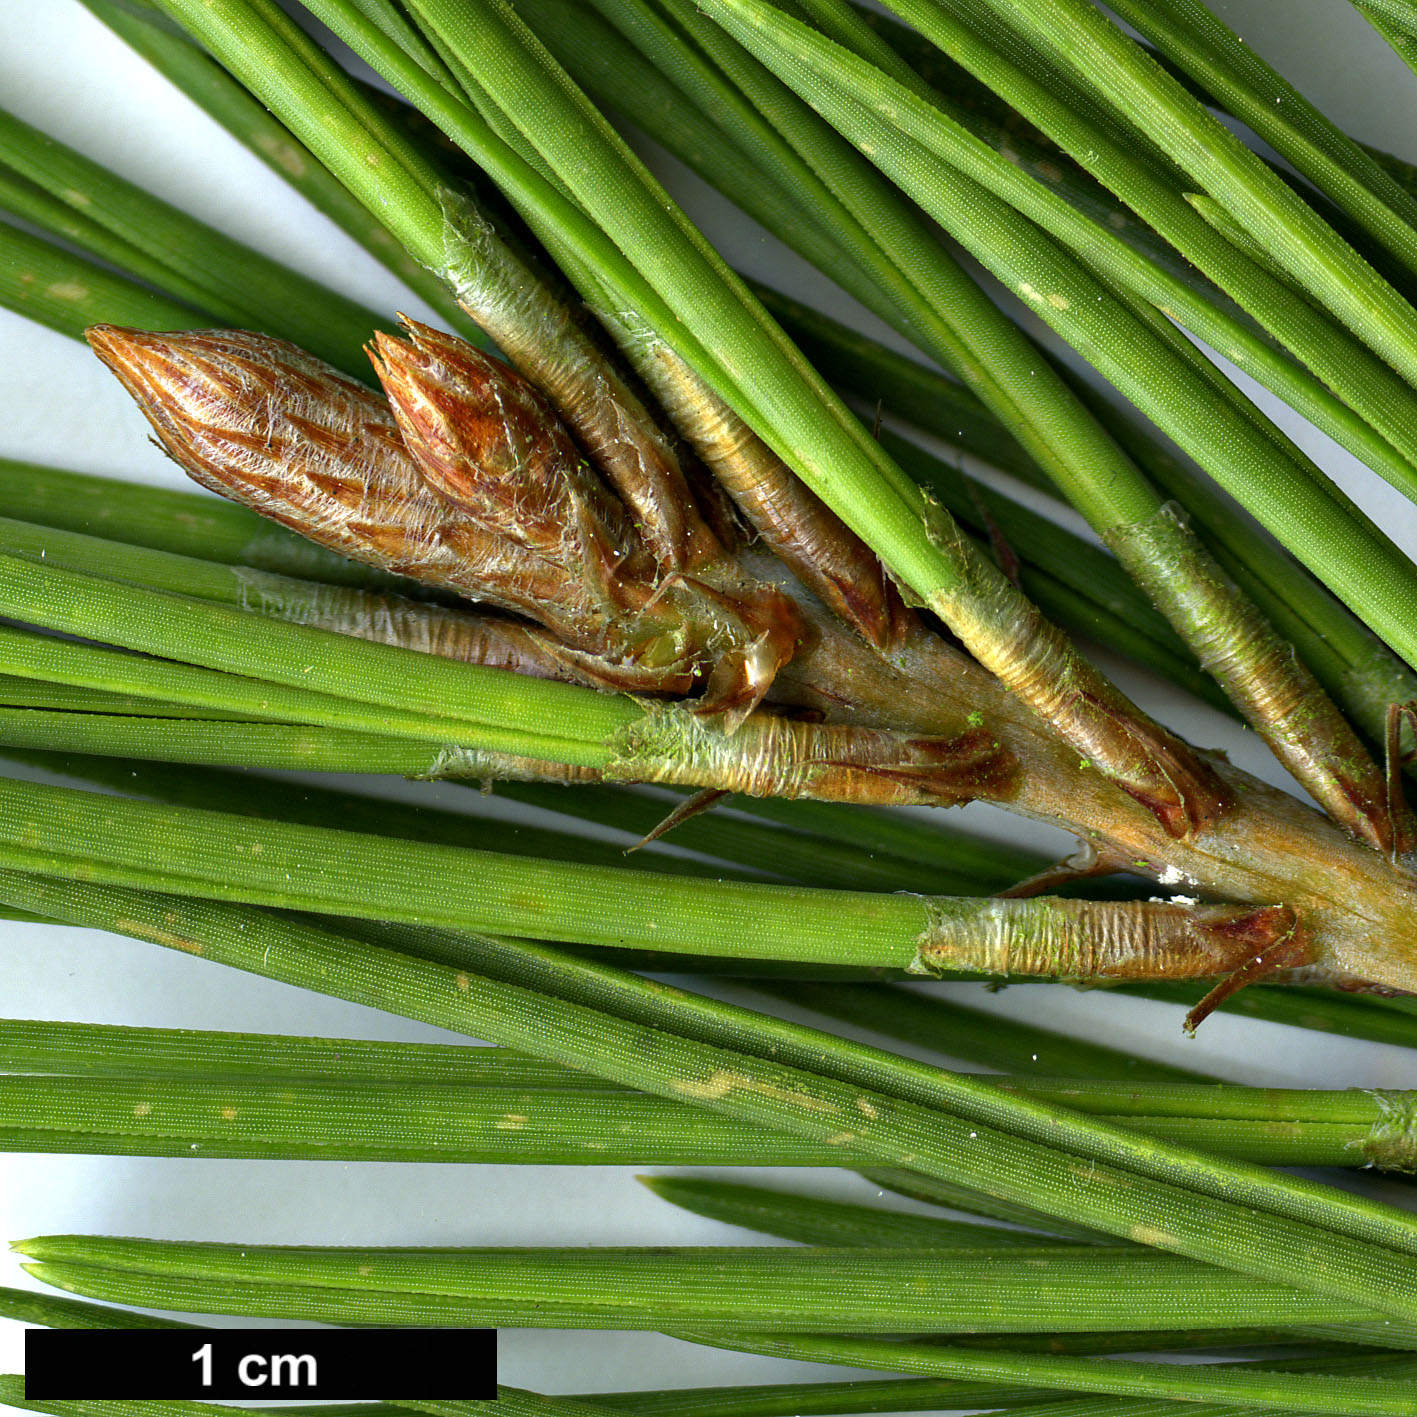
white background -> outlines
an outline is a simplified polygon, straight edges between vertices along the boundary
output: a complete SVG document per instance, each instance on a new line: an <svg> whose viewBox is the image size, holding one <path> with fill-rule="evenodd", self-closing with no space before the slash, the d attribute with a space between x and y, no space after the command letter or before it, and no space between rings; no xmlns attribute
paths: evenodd
<svg viewBox="0 0 1417 1417"><path fill-rule="evenodd" d="M751 1243L755 1237L689 1217L650 1197L622 1169L346 1165L0 1155L0 1240L51 1232L87 1231L217 1240L343 1244L530 1244ZM0 104L232 234L378 309L425 313L388 275L135 58L73 0L0 0ZM87 932L0 925L0 1012L116 1023L454 1040L436 1031L221 969L136 942ZM1191 1042L1181 1039L1178 1010L1035 986L992 997L977 989L953 989L981 1006L1039 1019L1247 1082L1323 1086L1416 1086L1410 1052L1217 1017ZM0 311L0 454L177 487L181 477L146 441L146 424L83 346ZM1351 132L1407 157L1417 159L1417 82L1341 0L1220 0L1219 13ZM508 1333L502 1343L504 1380L552 1391L802 1378L824 1380L844 1373L699 1350L651 1335ZM821 296L821 285L770 239L729 215L666 162L693 215L710 224L739 264L802 293ZM1174 703L1163 687L1127 680L1144 703L1200 742L1226 747L1244 767L1281 781L1257 742L1208 711ZM1410 551L1417 545L1412 507L1310 430L1298 430L1307 445ZM460 790L364 782L349 785L465 808ZM1038 841L1037 828L971 808L982 829ZM865 1185L844 1173L808 1176L813 1188L869 1199ZM0 1324L0 1372L20 1368L20 1328ZM28 1284L17 1264L0 1261L0 1284ZM1378 1191L1411 1203L1411 1189L1372 1181Z"/></svg>

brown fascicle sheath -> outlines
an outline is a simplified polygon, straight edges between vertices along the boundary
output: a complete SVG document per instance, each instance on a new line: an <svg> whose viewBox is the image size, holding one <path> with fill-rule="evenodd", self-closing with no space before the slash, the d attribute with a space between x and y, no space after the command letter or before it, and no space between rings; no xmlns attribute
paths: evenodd
<svg viewBox="0 0 1417 1417"><path fill-rule="evenodd" d="M872 550L784 464L679 356L661 343L648 350L638 369L677 426L763 541L813 593L880 650L897 649L915 620Z"/></svg>
<svg viewBox="0 0 1417 1417"><path fill-rule="evenodd" d="M1417 825L1400 791L1393 793L1384 774L1349 723L1296 653L1218 565L1188 527L1178 509L1169 503L1146 521L1114 527L1102 537L1134 579L1178 629L1201 662L1293 776L1338 823L1360 840L1395 859L1410 858L1417 847Z"/></svg>

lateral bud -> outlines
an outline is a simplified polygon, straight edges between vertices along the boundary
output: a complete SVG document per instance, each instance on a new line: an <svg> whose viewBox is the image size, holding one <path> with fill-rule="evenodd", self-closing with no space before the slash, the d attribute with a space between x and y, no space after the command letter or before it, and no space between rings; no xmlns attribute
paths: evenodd
<svg viewBox="0 0 1417 1417"><path fill-rule="evenodd" d="M733 727L762 701L778 669L795 651L802 624L792 602L772 587L749 580L727 556L698 565L692 574L661 565L627 517L621 503L582 457L543 396L528 381L455 337L406 320L407 341L378 335L374 363L406 442L432 487L480 526L561 570L568 580L576 581L587 612L563 638L567 660L608 687L680 693L705 685L699 712L728 714Z"/></svg>
<svg viewBox="0 0 1417 1417"><path fill-rule="evenodd" d="M484 532L547 567L548 581L575 588L563 594L562 612L569 614L571 643L588 644L602 637L602 625L636 606L655 577L655 565L628 525L621 506L581 457L544 398L522 377L463 341L413 321L404 321L409 337L405 342L377 332L370 354L404 443L425 480L442 501L467 517Z"/></svg>

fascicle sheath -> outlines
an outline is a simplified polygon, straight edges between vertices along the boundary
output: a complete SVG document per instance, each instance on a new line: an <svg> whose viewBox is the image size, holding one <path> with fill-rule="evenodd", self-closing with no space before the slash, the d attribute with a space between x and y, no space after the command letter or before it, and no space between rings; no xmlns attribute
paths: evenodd
<svg viewBox="0 0 1417 1417"><path fill-rule="evenodd" d="M441 273L462 306L517 366L554 403L560 416L633 513L641 534L659 562L670 569L685 570L722 551L699 515L678 458L643 403L555 290L512 250L492 226L466 199L445 191L445 263Z"/></svg>
<svg viewBox="0 0 1417 1417"><path fill-rule="evenodd" d="M547 639L532 627L509 620L347 587L303 581L273 573L239 567L232 570L240 584L239 607L279 619L434 655L545 678L568 678L564 664L546 649Z"/></svg>
<svg viewBox="0 0 1417 1417"><path fill-rule="evenodd" d="M1407 854L1413 846L1413 825L1405 808L1390 812L1383 774L1345 718L1295 652L1214 561L1187 526L1178 508L1170 503L1147 520L1110 528L1102 537L1130 573L1183 636L1201 662L1289 770L1335 820L1360 839L1386 853Z"/></svg>
<svg viewBox="0 0 1417 1417"><path fill-rule="evenodd" d="M730 737L717 724L678 705L646 703L644 717L618 733L609 745L614 756L604 770L607 779L715 788L751 796L799 797L880 805L958 805L978 797L1006 798L1019 769L1015 759L984 729L968 730L953 737L908 736L877 729L828 725L762 714L751 716Z"/></svg>
<svg viewBox="0 0 1417 1417"><path fill-rule="evenodd" d="M935 897L926 901L931 923L920 937L916 969L923 974L963 968L993 975L1043 976L1069 980L1176 979L1229 976L1254 962L1268 959L1272 967L1296 967L1309 961L1297 913L1283 905L1252 907L1174 902L1099 902L1052 898L973 901Z"/></svg>
<svg viewBox="0 0 1417 1417"><path fill-rule="evenodd" d="M640 347L637 371L759 536L808 588L879 648L896 647L909 629L911 616L877 556L791 470L671 348L650 336L636 342L626 335L620 348Z"/></svg>
<svg viewBox="0 0 1417 1417"><path fill-rule="evenodd" d="M1019 595L999 570L975 553L956 524L941 511L926 527L932 540L948 550L965 569L967 577L953 593L939 592L930 605L972 649L978 659L1084 755L1080 770L1097 769L1151 811L1172 837L1184 837L1207 826L1225 809L1228 799L1218 777L1188 746L1144 714L1084 660L1062 631Z"/></svg>

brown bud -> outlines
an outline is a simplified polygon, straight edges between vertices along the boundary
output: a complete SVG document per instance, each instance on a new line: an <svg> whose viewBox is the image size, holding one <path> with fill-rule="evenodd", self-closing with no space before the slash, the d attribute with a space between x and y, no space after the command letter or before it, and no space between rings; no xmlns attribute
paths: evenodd
<svg viewBox="0 0 1417 1417"><path fill-rule="evenodd" d="M712 582L663 572L630 525L619 501L585 462L544 398L520 376L452 337L411 325L411 344L379 336L376 362L400 421L373 392L286 342L247 332L212 330L160 335L102 325L89 331L90 343L138 401L169 454L200 484L245 504L343 555L518 612L543 624L553 635L540 643L556 672L608 688L687 695L709 684L706 706L736 716L754 707L796 645L798 625L791 603L767 588L744 584L731 563Z"/></svg>
<svg viewBox="0 0 1417 1417"><path fill-rule="evenodd" d="M530 615L561 635L594 608L586 604L578 581L515 542L490 531L431 491L403 444L393 418L378 395L287 342L254 333L222 330L159 334L101 325L87 331L90 344L138 402L167 452L201 485L247 505L342 555Z"/></svg>
<svg viewBox="0 0 1417 1417"><path fill-rule="evenodd" d="M792 657L801 629L794 606L774 588L746 582L730 559L703 565L691 576L657 562L626 516L618 498L583 458L548 402L529 382L458 338L405 319L408 341L377 335L374 362L408 446L432 486L473 519L563 568L607 614L599 632L567 637L567 661L608 687L683 693L705 684L704 711L724 714L733 726L763 699L779 666Z"/></svg>
<svg viewBox="0 0 1417 1417"><path fill-rule="evenodd" d="M404 318L407 342L377 333L370 354L403 438L428 482L445 498L485 527L563 565L583 563L589 551L581 540L588 537L597 554L621 560L635 553L621 507L583 460L548 401L519 374L460 339Z"/></svg>

